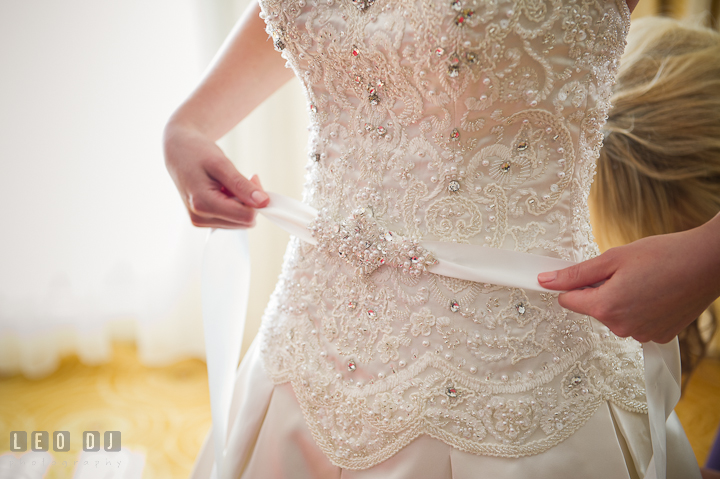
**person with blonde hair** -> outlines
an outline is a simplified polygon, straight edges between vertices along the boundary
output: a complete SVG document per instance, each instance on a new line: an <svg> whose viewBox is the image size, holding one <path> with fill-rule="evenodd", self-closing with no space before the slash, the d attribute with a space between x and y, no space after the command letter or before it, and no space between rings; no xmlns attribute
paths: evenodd
<svg viewBox="0 0 720 479"><path fill-rule="evenodd" d="M613 91L611 111L604 129L604 144L599 156L594 184L590 191L589 203L594 225L594 234L602 250L631 243L646 237L680 232L700 227L709 222L720 212L720 32L665 17L646 17L634 21ZM711 306L707 311L709 320L701 330L698 317L678 333L684 381L688 378L706 351L707 343L717 328L717 313ZM707 479L720 477L720 439L718 439L702 473ZM699 282L711 279L698 276Z"/></svg>
<svg viewBox="0 0 720 479"><path fill-rule="evenodd" d="M605 324L616 334L644 341L668 342L697 318L720 294L720 170L720 35L713 30L687 25L668 18L652 17L633 21L612 98L613 107L604 130L605 136L590 202L598 229L593 232L603 247L615 246L599 256L566 269L540 274L538 280L545 288L568 292L560 294L559 303L569 309L591 315Z"/></svg>
<svg viewBox="0 0 720 479"><path fill-rule="evenodd" d="M698 227L713 218L720 210L720 33L710 29L689 25L664 17L646 17L635 22L614 89L613 104L605 129L604 145L598 160L596 179L590 194L590 208L596 224L595 236L603 249L632 242L647 236L676 232ZM706 352L707 342L717 328L716 310L708 308L710 323L701 334L698 318L679 333L683 373L687 379ZM703 477L720 477L720 440L716 444L703 471Z"/></svg>
<svg viewBox="0 0 720 479"><path fill-rule="evenodd" d="M683 23L666 17L645 17L634 22L626 51L621 61L618 80L613 90L612 107L605 129L605 138L598 162L595 181L590 194L590 206L595 225L594 233L602 250L629 243L647 236L678 232L697 227L711 220L720 210L720 33L710 29ZM710 307L711 323L703 338L696 319L680 333L680 341L683 372L690 373L704 354L708 337L715 331L716 312Z"/></svg>

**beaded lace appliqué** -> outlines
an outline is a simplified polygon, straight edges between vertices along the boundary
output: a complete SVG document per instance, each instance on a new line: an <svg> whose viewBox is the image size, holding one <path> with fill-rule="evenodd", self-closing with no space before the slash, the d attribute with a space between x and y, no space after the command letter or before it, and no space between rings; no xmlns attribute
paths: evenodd
<svg viewBox="0 0 720 479"><path fill-rule="evenodd" d="M313 236L318 242L318 250L332 255L336 254L354 267L358 275L369 275L381 266L386 265L397 267L407 274L418 276L424 272L427 267L437 263L432 253L426 250L415 240L406 239L388 230L382 228L374 221L371 209L359 208L347 219L335 222L323 211L310 228Z"/></svg>
<svg viewBox="0 0 720 479"><path fill-rule="evenodd" d="M346 468L368 468L388 458L422 433L472 453L508 457L541 453L571 435L607 400L634 412L646 412L641 353L637 342L617 338L593 319L562 310L554 295L470 282L427 273L435 258L416 244L421 240L462 242L578 260L598 254L589 227L586 201L607 113L610 88L630 20L625 4L595 0L259 0L272 42L301 80L307 94L311 133L305 200L322 212L311 229L318 246L291 240L281 277L263 322L264 362L274 382L291 382L316 441L333 463Z"/></svg>

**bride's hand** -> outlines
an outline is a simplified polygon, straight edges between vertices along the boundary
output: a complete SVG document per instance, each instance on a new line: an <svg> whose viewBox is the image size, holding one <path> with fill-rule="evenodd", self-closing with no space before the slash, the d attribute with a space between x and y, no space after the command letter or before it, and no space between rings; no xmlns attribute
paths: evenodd
<svg viewBox="0 0 720 479"><path fill-rule="evenodd" d="M701 314L720 294L720 215L698 228L678 233L648 237L627 245L611 249L598 257L559 271L539 274L538 281L544 288L566 291L559 295L559 304L568 309L594 317L606 325L616 334L624 337L631 336L642 342L653 341L665 343L671 340L684 328ZM598 287L588 287L601 282Z"/></svg>
<svg viewBox="0 0 720 479"><path fill-rule="evenodd" d="M269 203L269 196L264 192L256 175L250 181L240 174L232 163L215 143L194 129L171 123L166 127L164 141L165 163L188 211L193 225L200 227L227 228L243 228L255 225L255 208L262 208Z"/></svg>

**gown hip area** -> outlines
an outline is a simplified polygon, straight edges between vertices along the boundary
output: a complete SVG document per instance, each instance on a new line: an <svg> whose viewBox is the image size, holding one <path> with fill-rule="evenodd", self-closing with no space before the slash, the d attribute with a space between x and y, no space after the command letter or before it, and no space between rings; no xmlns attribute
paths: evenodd
<svg viewBox="0 0 720 479"><path fill-rule="evenodd" d="M234 479L368 479L372 478L393 479L523 479L530 476L535 479L642 479L652 456L648 418L645 414L628 412L608 402L602 404L585 425L563 442L540 454L517 458L504 458L476 455L458 450L432 437L420 436L386 461L366 470L351 470L334 466L317 445L307 425L290 383L274 384L267 376L260 352L259 341L256 337L238 369L233 393L225 463ZM694 453L674 412L667 421L668 479L701 479ZM213 445L208 433L189 479L208 479L213 477Z"/></svg>

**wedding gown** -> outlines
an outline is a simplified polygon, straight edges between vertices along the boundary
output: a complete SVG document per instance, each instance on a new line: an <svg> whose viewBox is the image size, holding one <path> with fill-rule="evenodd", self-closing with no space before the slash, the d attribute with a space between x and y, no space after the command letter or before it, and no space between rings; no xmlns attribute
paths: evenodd
<svg viewBox="0 0 720 479"><path fill-rule="evenodd" d="M261 332L237 373L222 477L462 478L467 477L520 478L644 478L652 455L641 344L617 337L595 319L561 309L555 293L515 286L512 280L495 284L464 279L472 276L438 274L453 248L456 271L475 258L465 247L510 258L498 274L521 275L525 258L549 257L578 262L598 255L588 220L587 198L609 105L610 89L630 22L625 3L601 0L259 0L271 40L304 85L312 125L304 200L309 209L307 235L291 239L280 278L264 317ZM699 477L696 463L678 422L671 415L667 431L668 477ZM192 477L210 477L214 450L208 441L201 452Z"/></svg>

